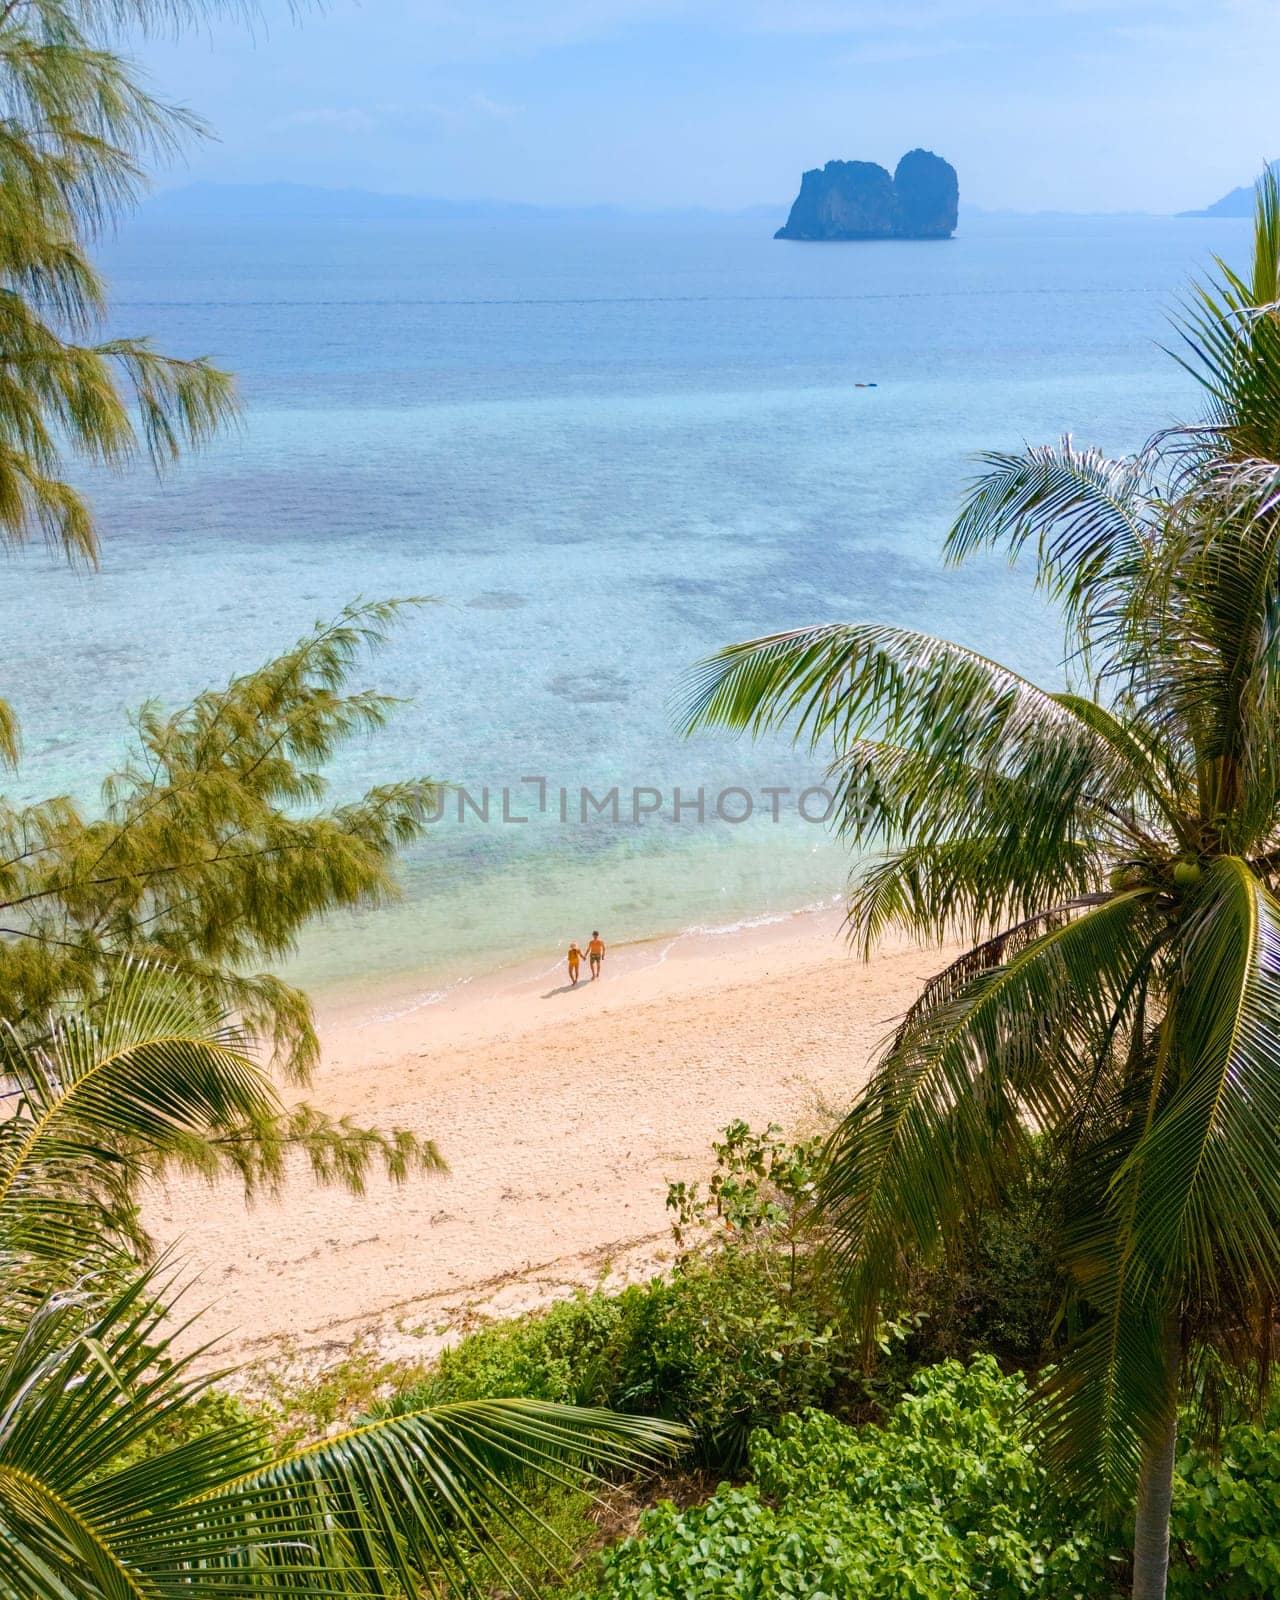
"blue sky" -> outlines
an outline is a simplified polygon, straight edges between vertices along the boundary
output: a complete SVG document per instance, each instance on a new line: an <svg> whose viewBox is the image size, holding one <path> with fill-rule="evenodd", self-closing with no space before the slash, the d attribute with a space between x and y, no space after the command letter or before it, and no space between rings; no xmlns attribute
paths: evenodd
<svg viewBox="0 0 1280 1600"><path fill-rule="evenodd" d="M791 198L801 170L834 157L876 159L890 166L911 145L930 146L957 164L964 198L988 207L1170 210L1199 205L1250 177L1280 146L1275 78L1280 54L1280 0L901 0L408 0L338 0L291 23L283 0L262 0L264 21L250 34L233 23L140 50L158 86L204 113L220 135L163 182L287 180L466 198L485 196L535 202L736 207Z"/></svg>

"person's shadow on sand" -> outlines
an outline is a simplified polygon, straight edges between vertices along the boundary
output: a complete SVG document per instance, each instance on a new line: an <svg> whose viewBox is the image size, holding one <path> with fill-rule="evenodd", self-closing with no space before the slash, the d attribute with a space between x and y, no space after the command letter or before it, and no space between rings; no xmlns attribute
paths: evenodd
<svg viewBox="0 0 1280 1600"><path fill-rule="evenodd" d="M588 983L579 982L578 984L566 983L545 993L541 996L544 1000L590 987Z"/></svg>

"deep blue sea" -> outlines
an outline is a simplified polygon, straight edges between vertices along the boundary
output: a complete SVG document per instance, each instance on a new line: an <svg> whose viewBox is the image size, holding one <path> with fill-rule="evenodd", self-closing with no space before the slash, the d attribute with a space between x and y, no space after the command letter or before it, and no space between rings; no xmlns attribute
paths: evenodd
<svg viewBox="0 0 1280 1600"><path fill-rule="evenodd" d="M997 560L945 571L938 550L977 451L1073 435L1119 452L1197 408L1195 384L1160 348L1179 289L1214 251L1240 256L1246 224L1165 219L996 219L967 219L952 243L782 244L759 219L349 225L272 231L136 225L105 252L118 326L175 353L211 355L240 374L243 428L168 477L88 478L101 512L105 558L98 574L70 573L39 552L0 567L4 685L25 726L24 798L71 791L86 801L127 744L129 709L152 696L170 705L261 661L357 596L435 595L440 603L411 616L360 679L408 699L388 731L348 749L333 771L336 794L422 772L490 793L489 821L449 808L404 862L402 905L336 921L307 937L297 970L317 985L382 978L425 991L603 929L614 942L776 914L839 895L848 863L823 826L797 814L798 793L822 775L784 745L677 739L668 703L683 670L717 645L813 620L875 617L945 633L1051 681L1060 671L1056 621ZM753 796L749 822L717 819L716 798L730 785ZM581 788L600 798L618 786L618 808L582 815ZM730 795L719 809L737 817L747 802Z"/></svg>

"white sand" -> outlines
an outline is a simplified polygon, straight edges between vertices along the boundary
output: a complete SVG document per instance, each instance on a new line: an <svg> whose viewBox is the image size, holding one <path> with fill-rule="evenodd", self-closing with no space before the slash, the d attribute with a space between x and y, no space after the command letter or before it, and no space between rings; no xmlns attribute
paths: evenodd
<svg viewBox="0 0 1280 1600"><path fill-rule="evenodd" d="M834 913L805 914L759 929L634 946L610 952L601 981L569 990L563 966L535 965L460 988L434 1004L391 999L322 1015L323 1064L306 1098L332 1112L433 1137L450 1166L449 1174L417 1176L398 1188L378 1177L363 1198L319 1189L299 1174L278 1198L247 1210L237 1190L184 1181L148 1202L147 1221L159 1240L176 1242L201 1279L190 1301L212 1307L200 1334L227 1333L218 1360L272 1357L288 1346L311 1365L329 1362L360 1338L392 1357L427 1357L476 1316L512 1314L583 1286L634 1280L658 1269L670 1254L665 1182L702 1175L710 1166L709 1142L734 1117L800 1131L846 1106L864 1081L877 1046L947 953L898 947L864 964L847 951Z"/></svg>

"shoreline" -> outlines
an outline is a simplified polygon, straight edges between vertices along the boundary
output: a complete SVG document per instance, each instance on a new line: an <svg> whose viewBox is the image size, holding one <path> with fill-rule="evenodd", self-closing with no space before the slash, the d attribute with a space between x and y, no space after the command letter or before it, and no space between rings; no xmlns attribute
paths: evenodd
<svg viewBox="0 0 1280 1600"><path fill-rule="evenodd" d="M280 1195L247 1208L234 1185L176 1178L146 1199L144 1219L160 1245L173 1247L199 1279L193 1299L210 1308L194 1338L220 1337L209 1364L293 1359L318 1369L360 1344L381 1358L425 1362L477 1321L518 1315L581 1289L622 1286L662 1271L672 1256L665 1184L704 1176L711 1165L710 1142L735 1117L801 1134L828 1123L852 1101L893 1023L949 953L904 943L889 946L865 964L846 950L841 907L760 920L755 926L690 932L610 949L600 981L569 988L563 962L531 961L404 1005L389 1004L385 990L361 1003L318 1004L323 1060L304 1098L329 1112L434 1138L450 1170L394 1185L375 1174L364 1197L313 1186L309 1174L291 1174Z"/></svg>
<svg viewBox="0 0 1280 1600"><path fill-rule="evenodd" d="M565 970L564 952L544 948L530 954L500 958L497 965L449 976L423 971L403 971L310 983L300 979L300 986L311 995L318 1020L332 1022L361 1017L387 1021L452 1003L460 996L499 992ZM695 924L638 935L609 946L614 960L621 956L629 965L644 964L652 953L657 965L679 946L681 954L702 943L767 934L768 929L792 926L798 919L819 918L837 912L846 902L844 887L787 910L747 911L725 923Z"/></svg>
<svg viewBox="0 0 1280 1600"><path fill-rule="evenodd" d="M322 1033L335 1029L395 1023L419 1015L425 1028L445 1018L454 1019L493 998L527 995L539 984L557 977L567 984L565 954L542 951L477 972L434 981L429 973L398 973L324 985L311 990L318 1025ZM752 913L723 924L696 925L645 935L608 945L610 975L628 975L726 948L734 941L742 948L756 948L786 937L797 926L813 927L817 936L838 939L843 922L844 892L789 910ZM583 956L583 983L589 979Z"/></svg>

